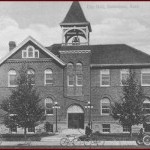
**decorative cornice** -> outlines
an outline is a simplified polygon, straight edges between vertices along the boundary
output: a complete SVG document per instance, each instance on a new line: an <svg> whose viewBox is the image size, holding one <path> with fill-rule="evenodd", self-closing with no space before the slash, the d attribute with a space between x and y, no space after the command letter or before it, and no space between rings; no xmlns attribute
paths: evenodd
<svg viewBox="0 0 150 150"><path fill-rule="evenodd" d="M135 67L133 66L138 67L144 67L142 66L150 67L150 63L135 63L131 64L91 64L90 66L91 68L96 67L130 67L128 66L133 67L131 66Z"/></svg>
<svg viewBox="0 0 150 150"><path fill-rule="evenodd" d="M91 50L66 50L64 51L58 51L62 54L68 54L81 53L91 53Z"/></svg>
<svg viewBox="0 0 150 150"><path fill-rule="evenodd" d="M28 59L30 58L26 59L22 58L24 59L9 59L5 62L8 63L21 63L25 62L30 63L35 63L40 62L38 63L45 62L51 62L52 60L52 58L45 58L39 59L40 58L35 59L37 58Z"/></svg>

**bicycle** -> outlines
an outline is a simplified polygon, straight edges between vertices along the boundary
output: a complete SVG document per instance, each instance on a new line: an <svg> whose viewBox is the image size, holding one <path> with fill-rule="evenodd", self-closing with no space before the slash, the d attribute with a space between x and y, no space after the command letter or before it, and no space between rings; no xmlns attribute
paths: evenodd
<svg viewBox="0 0 150 150"><path fill-rule="evenodd" d="M2 144L3 140L3 138L1 134L0 135L0 146Z"/></svg>
<svg viewBox="0 0 150 150"><path fill-rule="evenodd" d="M74 135L66 135L66 137L62 138L60 141L60 145L63 146L69 146L69 144L71 144L75 146L80 146L81 145L81 141L79 137L77 137Z"/></svg>
<svg viewBox="0 0 150 150"><path fill-rule="evenodd" d="M88 138L88 135L84 140L84 146L90 146L94 145L99 146L99 143L98 136L91 134Z"/></svg>
<svg viewBox="0 0 150 150"><path fill-rule="evenodd" d="M138 138L137 139L136 141L137 145L141 145L150 146L150 136L148 135L144 135L142 139Z"/></svg>

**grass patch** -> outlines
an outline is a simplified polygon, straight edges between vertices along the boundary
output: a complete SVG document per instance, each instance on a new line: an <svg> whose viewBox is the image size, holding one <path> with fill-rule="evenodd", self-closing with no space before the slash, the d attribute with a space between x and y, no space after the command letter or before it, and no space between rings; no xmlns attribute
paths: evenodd
<svg viewBox="0 0 150 150"><path fill-rule="evenodd" d="M2 134L3 140L4 141L24 141L25 139L24 138L24 134ZM44 132L40 134L27 134L27 139L30 139L32 141L40 141L42 137L51 136L55 135L53 134L55 133L48 133Z"/></svg>
<svg viewBox="0 0 150 150"><path fill-rule="evenodd" d="M127 133L122 134L124 133L113 133L105 134L97 132L96 132L92 134L93 136L91 137L96 138L98 139L96 140L100 140L104 141L102 140L107 141L135 141L137 138L138 134L137 133L133 133L132 137L129 137L131 136ZM79 139L84 140L86 137L86 135L84 135L79 137L81 138Z"/></svg>

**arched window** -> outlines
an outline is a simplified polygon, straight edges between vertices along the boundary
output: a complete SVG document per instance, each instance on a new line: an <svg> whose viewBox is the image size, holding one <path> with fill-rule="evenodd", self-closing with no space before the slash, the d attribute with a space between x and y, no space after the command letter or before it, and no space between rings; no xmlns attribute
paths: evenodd
<svg viewBox="0 0 150 150"><path fill-rule="evenodd" d="M29 46L24 50L22 50L22 58L39 58L39 50L36 50L33 46Z"/></svg>
<svg viewBox="0 0 150 150"><path fill-rule="evenodd" d="M76 71L81 72L82 72L82 63L76 63Z"/></svg>
<svg viewBox="0 0 150 150"><path fill-rule="evenodd" d="M107 98L103 98L100 102L101 108L100 106L101 110L101 115L109 115L110 113L110 100Z"/></svg>
<svg viewBox="0 0 150 150"><path fill-rule="evenodd" d="M45 78L45 82L44 80L46 86L47 83L48 84L52 84L53 83L53 79L52 70L50 69L46 69L44 72Z"/></svg>
<svg viewBox="0 0 150 150"><path fill-rule="evenodd" d="M83 84L83 79L82 68L82 64L80 63L76 63L76 86L82 86Z"/></svg>
<svg viewBox="0 0 150 150"><path fill-rule="evenodd" d="M28 56L29 58L33 58L34 52L34 51L33 47L29 47L28 50Z"/></svg>
<svg viewBox="0 0 150 150"><path fill-rule="evenodd" d="M143 103L143 113L146 114L150 114L150 100L147 98L146 98Z"/></svg>
<svg viewBox="0 0 150 150"><path fill-rule="evenodd" d="M17 86L17 74L15 70L10 70L8 73L8 85L9 87L13 87Z"/></svg>
<svg viewBox="0 0 150 150"><path fill-rule="evenodd" d="M68 63L67 66L67 71L72 73L74 68L74 67L72 63Z"/></svg>
<svg viewBox="0 0 150 150"><path fill-rule="evenodd" d="M53 115L53 107L52 109L53 105L53 100L50 98L46 98L45 101L45 114L48 115Z"/></svg>
<svg viewBox="0 0 150 150"><path fill-rule="evenodd" d="M28 78L31 82L32 85L36 84L35 83L35 71L33 69L29 69L27 72L28 76Z"/></svg>
<svg viewBox="0 0 150 150"><path fill-rule="evenodd" d="M70 86L74 86L74 72L73 74L74 67L72 63L68 63L67 66L67 85Z"/></svg>

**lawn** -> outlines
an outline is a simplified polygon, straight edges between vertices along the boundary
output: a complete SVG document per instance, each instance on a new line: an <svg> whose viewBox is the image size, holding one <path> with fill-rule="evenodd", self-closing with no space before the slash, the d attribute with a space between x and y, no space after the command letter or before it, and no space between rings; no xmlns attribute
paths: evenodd
<svg viewBox="0 0 150 150"><path fill-rule="evenodd" d="M24 134L2 134L3 140L4 141L24 141L25 139L24 138ZM48 133L44 132L46 133L36 134L27 134L27 139L30 139L32 141L40 141L42 137L51 136L55 135L53 134L55 133Z"/></svg>
<svg viewBox="0 0 150 150"><path fill-rule="evenodd" d="M114 133L104 134L97 132L95 133L93 133L93 138L95 138L96 136L97 140L113 141L136 141L137 137L137 133L133 133L132 137L129 137L131 136L127 133L121 134L123 133ZM81 138L79 139L84 140L86 136L86 135L83 135L79 137Z"/></svg>

